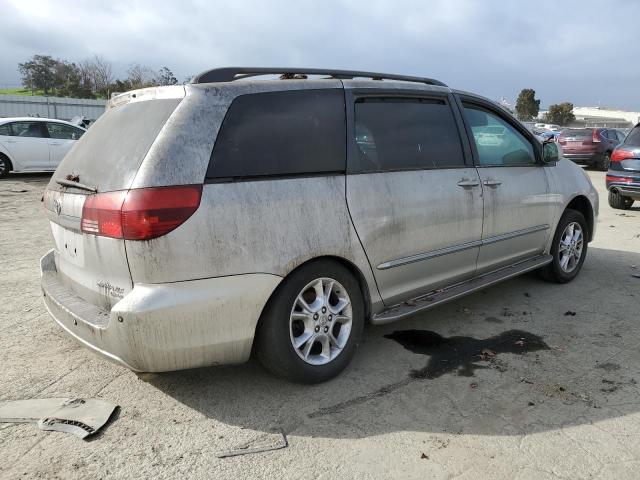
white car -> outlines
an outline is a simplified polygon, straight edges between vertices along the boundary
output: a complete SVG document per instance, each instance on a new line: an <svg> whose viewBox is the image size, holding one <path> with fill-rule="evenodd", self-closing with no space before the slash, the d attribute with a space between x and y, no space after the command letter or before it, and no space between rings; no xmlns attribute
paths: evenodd
<svg viewBox="0 0 640 480"><path fill-rule="evenodd" d="M17 172L30 171L54 171L67 153L78 139L84 134L86 130L65 121L53 119L25 117L21 118L0 118L0 178L6 176L11 171Z"/></svg>

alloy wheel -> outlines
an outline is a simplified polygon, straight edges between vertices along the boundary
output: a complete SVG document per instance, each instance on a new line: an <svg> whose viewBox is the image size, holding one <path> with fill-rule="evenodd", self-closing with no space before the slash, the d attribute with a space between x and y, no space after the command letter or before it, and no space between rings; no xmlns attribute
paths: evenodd
<svg viewBox="0 0 640 480"><path fill-rule="evenodd" d="M576 222L570 222L565 228L560 238L560 242L558 252L560 268L566 273L572 272L578 265L582 255L584 244L584 239L583 230L580 224Z"/></svg>
<svg viewBox="0 0 640 480"><path fill-rule="evenodd" d="M332 361L342 352L350 337L353 317L351 301L346 289L336 280L329 278L318 278L305 286L296 297L290 316L290 337L292 346L300 358L307 363L313 365L323 365Z"/></svg>

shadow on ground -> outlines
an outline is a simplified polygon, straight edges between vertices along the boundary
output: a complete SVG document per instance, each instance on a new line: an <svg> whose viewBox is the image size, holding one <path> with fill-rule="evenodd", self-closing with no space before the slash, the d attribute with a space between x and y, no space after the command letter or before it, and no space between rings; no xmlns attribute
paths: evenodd
<svg viewBox="0 0 640 480"><path fill-rule="evenodd" d="M310 386L291 384L271 376L254 360L244 365L150 375L149 382L160 390L206 416L231 425L265 431L278 427L292 434L336 438L364 437L400 430L504 435L530 433L622 416L640 410L640 393L636 382L640 380L640 333L636 326L640 286L640 279L631 277L634 264L640 272L640 254L592 248L582 273L574 282L566 285L547 284L531 274L499 285L407 320L383 327L369 327L354 362L341 376L325 384ZM432 340L436 337L442 348L435 350L414 345L416 334ZM440 363L457 357L455 368L445 368L436 375L423 374ZM457 351L447 353L447 346Z"/></svg>

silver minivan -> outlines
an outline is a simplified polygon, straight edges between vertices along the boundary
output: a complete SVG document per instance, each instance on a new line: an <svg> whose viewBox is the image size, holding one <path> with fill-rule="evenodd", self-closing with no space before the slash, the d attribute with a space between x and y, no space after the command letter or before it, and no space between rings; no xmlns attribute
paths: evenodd
<svg viewBox="0 0 640 480"><path fill-rule="evenodd" d="M137 90L113 98L102 116L65 157L46 188L44 203L55 245L41 260L43 297L50 314L63 329L92 350L134 371L158 372L246 361L253 352L271 372L299 382L319 382L335 376L350 362L361 339L365 323L384 325L528 271L539 270L544 278L560 283L571 281L580 271L595 228L599 197L581 168L559 157L555 143L542 144L508 112L488 99L452 89L434 79L363 72L300 69L224 68L205 72L186 85Z"/></svg>

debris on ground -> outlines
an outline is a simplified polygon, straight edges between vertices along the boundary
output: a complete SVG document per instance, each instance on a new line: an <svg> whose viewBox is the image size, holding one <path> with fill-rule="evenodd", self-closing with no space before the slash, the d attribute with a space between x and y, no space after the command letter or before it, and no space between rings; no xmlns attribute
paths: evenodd
<svg viewBox="0 0 640 480"><path fill-rule="evenodd" d="M574 311L566 311L564 314L564 316L576 316L576 312Z"/></svg>
<svg viewBox="0 0 640 480"><path fill-rule="evenodd" d="M478 384L474 382L473 382L471 383L470 384L470 388L475 389L478 387Z"/></svg>
<svg viewBox="0 0 640 480"><path fill-rule="evenodd" d="M482 361L487 361L496 356L496 352L492 350L488 349L483 349L480 354L479 356Z"/></svg>
<svg viewBox="0 0 640 480"><path fill-rule="evenodd" d="M528 298L530 298L531 295L527 292L524 292L524 296Z"/></svg>
<svg viewBox="0 0 640 480"><path fill-rule="evenodd" d="M503 307L502 313L502 317L503 316L507 317L514 316L514 313L510 311L511 310L507 307Z"/></svg>
<svg viewBox="0 0 640 480"><path fill-rule="evenodd" d="M410 300L406 300L405 303L408 306L416 306L417 304L417 302L415 300L411 299Z"/></svg>
<svg viewBox="0 0 640 480"><path fill-rule="evenodd" d="M58 431L73 434L83 439L98 432L108 421L119 406L106 401L98 399L68 398L47 398L43 399L35 399L11 401L0 403L0 422L13 423L36 423L42 431Z"/></svg>
<svg viewBox="0 0 640 480"><path fill-rule="evenodd" d="M428 461L429 457L429 456L424 453L422 453L420 458L423 459L427 459Z"/></svg>
<svg viewBox="0 0 640 480"><path fill-rule="evenodd" d="M288 447L288 442L285 434L281 429L276 432L270 432L264 433L245 443L235 446L233 449L216 453L217 458L224 458L242 455L252 454L281 449Z"/></svg>
<svg viewBox="0 0 640 480"><path fill-rule="evenodd" d="M630 276L637 278L640 278L640 273L634 273Z"/></svg>
<svg viewBox="0 0 640 480"><path fill-rule="evenodd" d="M535 406L535 403L531 401L529 401L528 404L528 406Z"/></svg>

